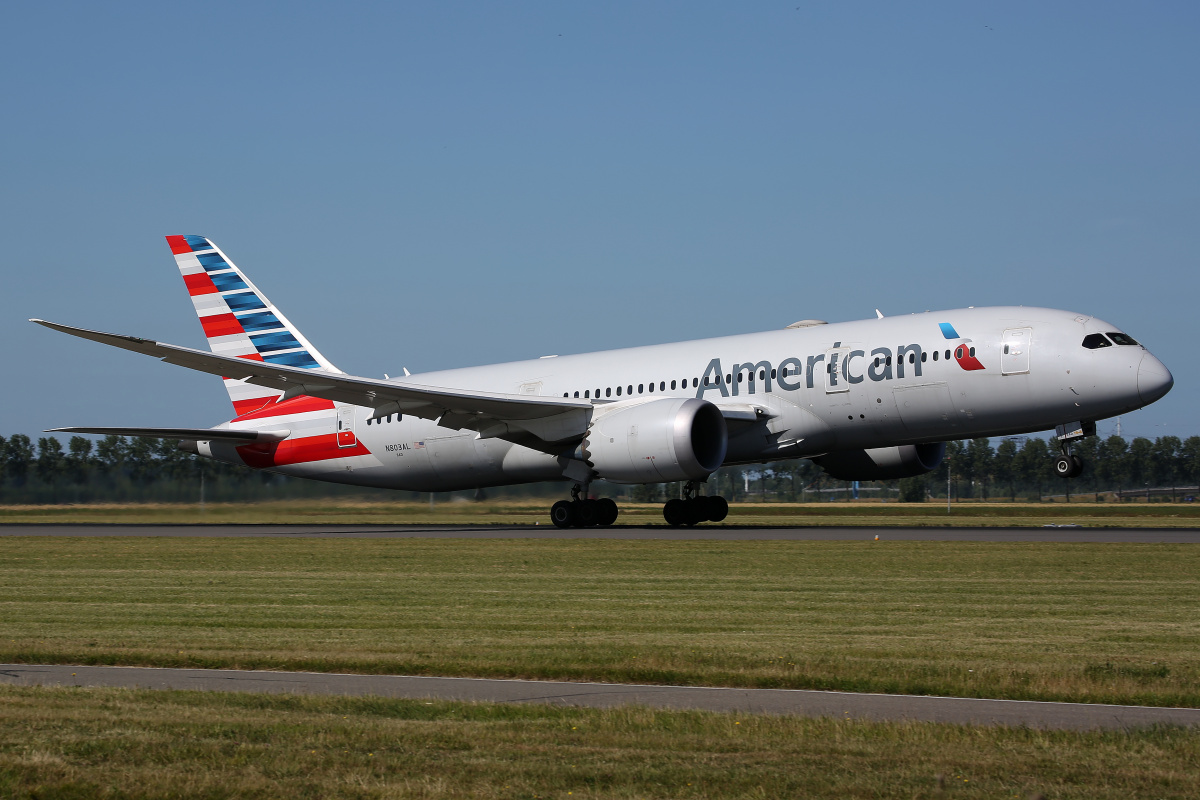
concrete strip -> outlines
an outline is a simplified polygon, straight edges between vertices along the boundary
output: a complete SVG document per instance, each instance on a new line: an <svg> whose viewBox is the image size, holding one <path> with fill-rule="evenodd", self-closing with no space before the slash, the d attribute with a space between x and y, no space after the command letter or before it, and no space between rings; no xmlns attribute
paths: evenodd
<svg viewBox="0 0 1200 800"><path fill-rule="evenodd" d="M535 703L603 708L630 705L660 708L833 717L881 721L923 721L959 724L1020 726L1069 730L1128 729L1157 725L1200 726L1200 709L849 693L800 690L751 689L404 676L196 669L0 664L0 683L11 685L76 686L362 696L509 703Z"/></svg>
<svg viewBox="0 0 1200 800"><path fill-rule="evenodd" d="M1200 543L1200 528L1089 528L987 527L970 528L930 527L706 527L674 529L663 526L578 529L560 530L551 526L317 525L220 525L102 524L0 524L0 536L157 537L217 537L372 538L679 540L751 541L758 540L832 541L873 541L877 534L880 541L1065 542L1094 543Z"/></svg>

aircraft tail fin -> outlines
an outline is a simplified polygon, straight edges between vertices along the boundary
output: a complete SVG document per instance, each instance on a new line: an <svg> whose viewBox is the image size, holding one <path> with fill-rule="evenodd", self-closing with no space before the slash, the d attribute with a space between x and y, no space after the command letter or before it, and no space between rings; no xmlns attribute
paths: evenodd
<svg viewBox="0 0 1200 800"><path fill-rule="evenodd" d="M184 280L212 352L217 354L335 373L341 372L321 354L218 247L205 237L196 235L168 235L167 240ZM276 400L281 392L225 377L224 382L237 416L257 410Z"/></svg>

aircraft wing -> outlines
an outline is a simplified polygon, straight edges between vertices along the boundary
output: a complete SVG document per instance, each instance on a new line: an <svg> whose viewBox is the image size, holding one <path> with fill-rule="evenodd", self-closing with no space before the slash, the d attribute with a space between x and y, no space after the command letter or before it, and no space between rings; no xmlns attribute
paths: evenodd
<svg viewBox="0 0 1200 800"><path fill-rule="evenodd" d="M592 404L586 400L514 395L425 386L407 382L372 379L216 354L130 336L94 331L31 318L37 324L78 337L143 354L194 370L284 391L280 401L305 394L374 409L374 417L402 413L438 421L444 427L475 430L484 438L502 438L525 444L566 444L583 436L590 420Z"/></svg>
<svg viewBox="0 0 1200 800"><path fill-rule="evenodd" d="M239 429L173 428L90 427L64 427L49 429L45 432L79 433L201 441L216 440L225 440L246 442L261 441L276 441L285 438L291 432L284 430L274 430L266 431Z"/></svg>

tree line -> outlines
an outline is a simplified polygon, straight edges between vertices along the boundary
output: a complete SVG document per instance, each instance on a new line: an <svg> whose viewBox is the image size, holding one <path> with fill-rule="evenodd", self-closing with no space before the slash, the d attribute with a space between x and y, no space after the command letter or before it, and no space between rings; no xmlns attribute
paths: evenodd
<svg viewBox="0 0 1200 800"><path fill-rule="evenodd" d="M1126 496L1138 493L1180 499L1200 483L1200 436L1126 439L1115 435L1102 439L1091 437L1076 442L1073 450L1085 460L1083 475L1068 482L1053 475L1052 462L1058 446L1035 436L948 442L944 462L928 475L896 481L865 482L856 486L827 477L814 463L800 458L762 466L722 468L710 480L704 491L734 500L795 501L846 499L858 492L860 497L915 501L950 496L957 499L1035 499L1063 493ZM56 436L40 437L35 442L22 433L0 438L0 503L152 502L241 501L310 497L347 496L381 499L413 499L429 495L340 485L283 476L206 459L179 449L175 440L111 436L96 440L73 435L64 447ZM677 484L637 487L604 486L604 494L655 502L678 494ZM534 496L562 494L561 483L487 490L492 496Z"/></svg>

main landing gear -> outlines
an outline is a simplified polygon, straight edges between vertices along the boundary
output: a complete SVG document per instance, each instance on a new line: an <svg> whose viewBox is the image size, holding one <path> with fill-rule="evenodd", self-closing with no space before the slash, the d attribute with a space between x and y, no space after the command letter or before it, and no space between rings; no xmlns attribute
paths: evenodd
<svg viewBox="0 0 1200 800"><path fill-rule="evenodd" d="M1085 465L1083 459L1072 452L1072 442L1081 439L1086 436L1095 435L1096 427L1094 422L1077 422L1058 425L1055 432L1062 454L1056 458L1053 466L1055 474L1062 479L1075 478L1082 474Z"/></svg>
<svg viewBox="0 0 1200 800"><path fill-rule="evenodd" d="M665 505L663 511L664 518L668 525L675 527L684 525L692 526L705 521L718 522L723 521L728 513L728 503L723 497L697 495L700 485L698 481L689 481L684 488L684 499L670 499Z"/></svg>
<svg viewBox="0 0 1200 800"><path fill-rule="evenodd" d="M584 486L577 484L571 489L572 499L557 502L552 506L550 514L553 524L559 528L603 526L609 526L617 520L618 508L613 500L606 498L593 500L581 496L584 492Z"/></svg>

